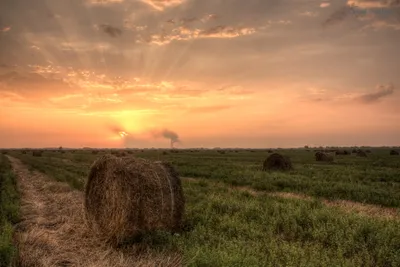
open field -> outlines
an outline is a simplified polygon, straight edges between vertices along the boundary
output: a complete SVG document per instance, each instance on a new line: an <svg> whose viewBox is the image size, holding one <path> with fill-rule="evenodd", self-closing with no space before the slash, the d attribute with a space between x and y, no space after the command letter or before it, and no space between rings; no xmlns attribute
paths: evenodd
<svg viewBox="0 0 400 267"><path fill-rule="evenodd" d="M139 244L128 244L128 249L144 251L146 263L153 258L156 263L161 255L166 258L165 265L204 266L400 266L400 260L400 156L389 156L389 149L374 149L365 159L354 155L337 156L333 163L315 162L314 151L300 150L280 150L292 159L294 170L286 172L261 172L262 163L269 153L260 150L216 151L159 151L155 150L133 151L127 155L171 161L181 176L187 201L185 231L179 235L160 233L145 236ZM14 167L18 158L23 164L18 167L26 170L25 179L36 179L38 172L46 174L48 179L68 183L71 188L78 189L76 199L81 194L90 166L95 159L106 152L94 154L90 151L76 150L63 153L46 151L39 157L33 157L30 152L23 154L19 151L9 151ZM80 209L67 211L72 216L79 217ZM77 264L77 260L71 258L68 262ZM78 205L64 200L65 205ZM172 260L175 256L170 255L179 255L177 260ZM62 245L58 250L62 253Z"/></svg>

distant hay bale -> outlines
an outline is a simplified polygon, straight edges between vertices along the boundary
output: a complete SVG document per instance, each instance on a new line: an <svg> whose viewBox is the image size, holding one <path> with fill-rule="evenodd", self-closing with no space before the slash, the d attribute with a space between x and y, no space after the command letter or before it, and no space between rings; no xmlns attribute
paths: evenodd
<svg viewBox="0 0 400 267"><path fill-rule="evenodd" d="M163 154L164 155L168 155L168 152L167 151L163 151L162 155Z"/></svg>
<svg viewBox="0 0 400 267"><path fill-rule="evenodd" d="M390 153L390 155L400 155L399 151L393 150L391 150Z"/></svg>
<svg viewBox="0 0 400 267"><path fill-rule="evenodd" d="M266 152L270 153L273 153L273 150L269 150Z"/></svg>
<svg viewBox="0 0 400 267"><path fill-rule="evenodd" d="M8 154L8 151L4 150L3 149L2 154L6 155L4 154Z"/></svg>
<svg viewBox="0 0 400 267"><path fill-rule="evenodd" d="M179 176L171 165L165 162L154 162L144 159L132 157L120 158L107 154L102 156L92 164L85 188L85 213L88 226L93 230L103 236L106 241L114 245L118 244L129 238L134 238L148 231L161 230L177 231L181 228L185 205L185 200Z"/></svg>
<svg viewBox="0 0 400 267"><path fill-rule="evenodd" d="M289 170L293 169L293 167L290 158L277 153L273 153L264 161L263 166L263 171L272 170L280 170L284 171L285 170Z"/></svg>
<svg viewBox="0 0 400 267"><path fill-rule="evenodd" d="M316 161L331 162L335 161L334 160L334 158L333 153L327 153L318 151L318 152L315 153L315 157Z"/></svg>
<svg viewBox="0 0 400 267"><path fill-rule="evenodd" d="M352 153L350 151L346 150L339 150L335 151L335 154L338 155L349 155Z"/></svg>
<svg viewBox="0 0 400 267"><path fill-rule="evenodd" d="M100 152L97 150L92 150L91 153L94 154L98 154Z"/></svg>
<svg viewBox="0 0 400 267"><path fill-rule="evenodd" d="M42 157L42 151L37 150L32 152L32 156L37 157Z"/></svg>
<svg viewBox="0 0 400 267"><path fill-rule="evenodd" d="M361 157L367 157L367 153L365 151L359 150L356 155L356 156Z"/></svg>
<svg viewBox="0 0 400 267"><path fill-rule="evenodd" d="M27 151L24 150L20 152L23 154L27 154Z"/></svg>

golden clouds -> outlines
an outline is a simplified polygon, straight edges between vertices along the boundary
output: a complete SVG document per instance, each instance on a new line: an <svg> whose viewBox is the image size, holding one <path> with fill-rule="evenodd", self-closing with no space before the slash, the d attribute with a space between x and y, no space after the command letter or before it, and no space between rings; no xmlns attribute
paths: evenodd
<svg viewBox="0 0 400 267"><path fill-rule="evenodd" d="M142 0L140 1L146 4L159 11L162 11L169 7L172 7L177 6L182 4L187 1L185 0Z"/></svg>

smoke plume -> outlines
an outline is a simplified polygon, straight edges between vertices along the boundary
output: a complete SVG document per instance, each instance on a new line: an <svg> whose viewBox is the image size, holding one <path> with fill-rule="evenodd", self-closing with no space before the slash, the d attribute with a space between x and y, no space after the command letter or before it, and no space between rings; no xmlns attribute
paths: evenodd
<svg viewBox="0 0 400 267"><path fill-rule="evenodd" d="M171 148L173 148L175 143L181 143L181 141L177 133L173 131L166 129L162 129L164 130L157 130L153 131L153 136L157 138L160 137L162 137L170 140L171 144Z"/></svg>

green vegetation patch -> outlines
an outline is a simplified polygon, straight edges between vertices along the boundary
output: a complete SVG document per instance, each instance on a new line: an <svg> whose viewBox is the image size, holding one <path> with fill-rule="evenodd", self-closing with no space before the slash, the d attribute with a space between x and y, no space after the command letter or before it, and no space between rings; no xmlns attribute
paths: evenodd
<svg viewBox="0 0 400 267"><path fill-rule="evenodd" d="M16 179L15 175L12 171L10 163L5 155L0 155L0 266L10 266L17 255L17 251L12 242L13 230L13 225L19 221L19 209L20 207L19 194L17 190Z"/></svg>

